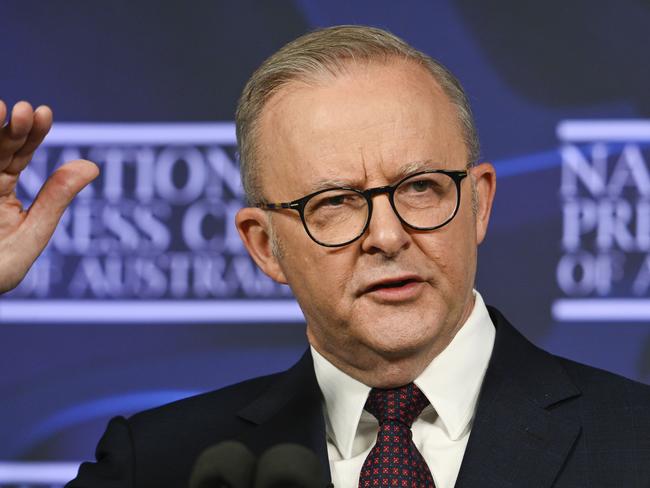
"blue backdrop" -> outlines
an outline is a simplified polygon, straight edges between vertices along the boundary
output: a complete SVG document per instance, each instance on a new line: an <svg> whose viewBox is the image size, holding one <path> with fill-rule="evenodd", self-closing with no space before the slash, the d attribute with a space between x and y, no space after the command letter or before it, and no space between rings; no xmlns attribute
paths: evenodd
<svg viewBox="0 0 650 488"><path fill-rule="evenodd" d="M90 458L108 419L289 366L305 349L304 324L288 290L263 277L244 253L231 220L242 200L234 146L233 114L239 91L260 62L286 42L313 28L343 23L363 23L387 28L447 65L464 83L474 107L485 159L497 166L498 192L487 242L480 249L477 287L488 303L498 306L527 337L554 352L650 384L650 122L649 3L636 0L613 2L544 2L451 0L396 2L386 1L194 1L31 2L4 0L0 2L0 97L10 104L22 99L54 108L56 127L21 179L20 194L28 203L48 173L64 160L83 155L99 163L103 175L73 203L51 243L20 288L0 299L0 487L14 484L58 486L75 472L78 461Z"/></svg>

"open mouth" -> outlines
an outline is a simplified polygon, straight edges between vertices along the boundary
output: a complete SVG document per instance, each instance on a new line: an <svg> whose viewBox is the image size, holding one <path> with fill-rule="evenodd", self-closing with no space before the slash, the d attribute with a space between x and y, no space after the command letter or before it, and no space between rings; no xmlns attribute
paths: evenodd
<svg viewBox="0 0 650 488"><path fill-rule="evenodd" d="M407 285L411 283L415 283L417 281L413 279L406 279L406 280L387 282L375 285L369 288L367 292L372 292L377 290L384 289L399 288Z"/></svg>

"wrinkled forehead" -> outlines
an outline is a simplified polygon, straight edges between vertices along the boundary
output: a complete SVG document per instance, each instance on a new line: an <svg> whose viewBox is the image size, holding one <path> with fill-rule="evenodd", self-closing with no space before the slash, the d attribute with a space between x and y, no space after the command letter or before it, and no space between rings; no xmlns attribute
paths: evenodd
<svg viewBox="0 0 650 488"><path fill-rule="evenodd" d="M403 62L350 64L345 70L290 82L273 94L263 109L258 126L258 147L260 179L266 196L273 192L273 197L278 199L281 193L288 198L326 185L363 187L367 185L388 183L418 169L462 169L466 162L466 152L455 107L430 73L414 62Z"/></svg>

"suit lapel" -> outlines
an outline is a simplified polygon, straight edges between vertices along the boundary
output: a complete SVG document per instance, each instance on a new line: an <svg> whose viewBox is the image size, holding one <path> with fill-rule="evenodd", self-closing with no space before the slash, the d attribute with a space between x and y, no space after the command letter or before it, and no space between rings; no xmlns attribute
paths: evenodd
<svg viewBox="0 0 650 488"><path fill-rule="evenodd" d="M569 405L580 393L554 358L531 344L512 327L498 311L490 308L490 313L497 330L493 353L481 391L471 434L455 488L498 488L528 486L551 487L580 432L580 424ZM238 416L254 425L237 439L246 444L258 455L274 445L281 443L296 443L312 449L320 459L327 483L331 480L327 451L321 393L314 373L311 355L308 350L298 363L284 374L264 393L238 412Z"/></svg>
<svg viewBox="0 0 650 488"><path fill-rule="evenodd" d="M456 484L457 488L495 488L528 486L551 487L580 432L580 422L572 413L573 409L565 407L570 399L577 397L580 393L554 358L531 344L513 328L499 312L490 308L490 313L497 330L494 349L482 388L469 441Z"/></svg>
<svg viewBox="0 0 650 488"><path fill-rule="evenodd" d="M250 429L237 439L247 445L258 456L273 445L284 443L293 443L302 445L312 450L320 460L326 482L330 482L330 476L325 433L325 424L322 406L322 396L315 376L311 354L308 350L296 365L279 377L278 381L259 397L238 412L239 417L254 424L254 428Z"/></svg>

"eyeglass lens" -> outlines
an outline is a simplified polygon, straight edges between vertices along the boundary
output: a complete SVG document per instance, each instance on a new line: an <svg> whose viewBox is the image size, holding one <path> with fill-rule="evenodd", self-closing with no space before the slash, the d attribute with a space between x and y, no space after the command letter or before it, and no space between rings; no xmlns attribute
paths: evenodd
<svg viewBox="0 0 650 488"><path fill-rule="evenodd" d="M316 195L307 202L304 209L305 224L314 239L326 245L336 245L345 243L355 239L363 233L368 219L369 209L368 202L362 193L352 190L331 189ZM440 226L450 219L455 214L458 199L456 183L449 175L442 173L424 173L407 178L396 187L394 193L394 203L395 209L402 220L412 227L425 230Z"/></svg>

